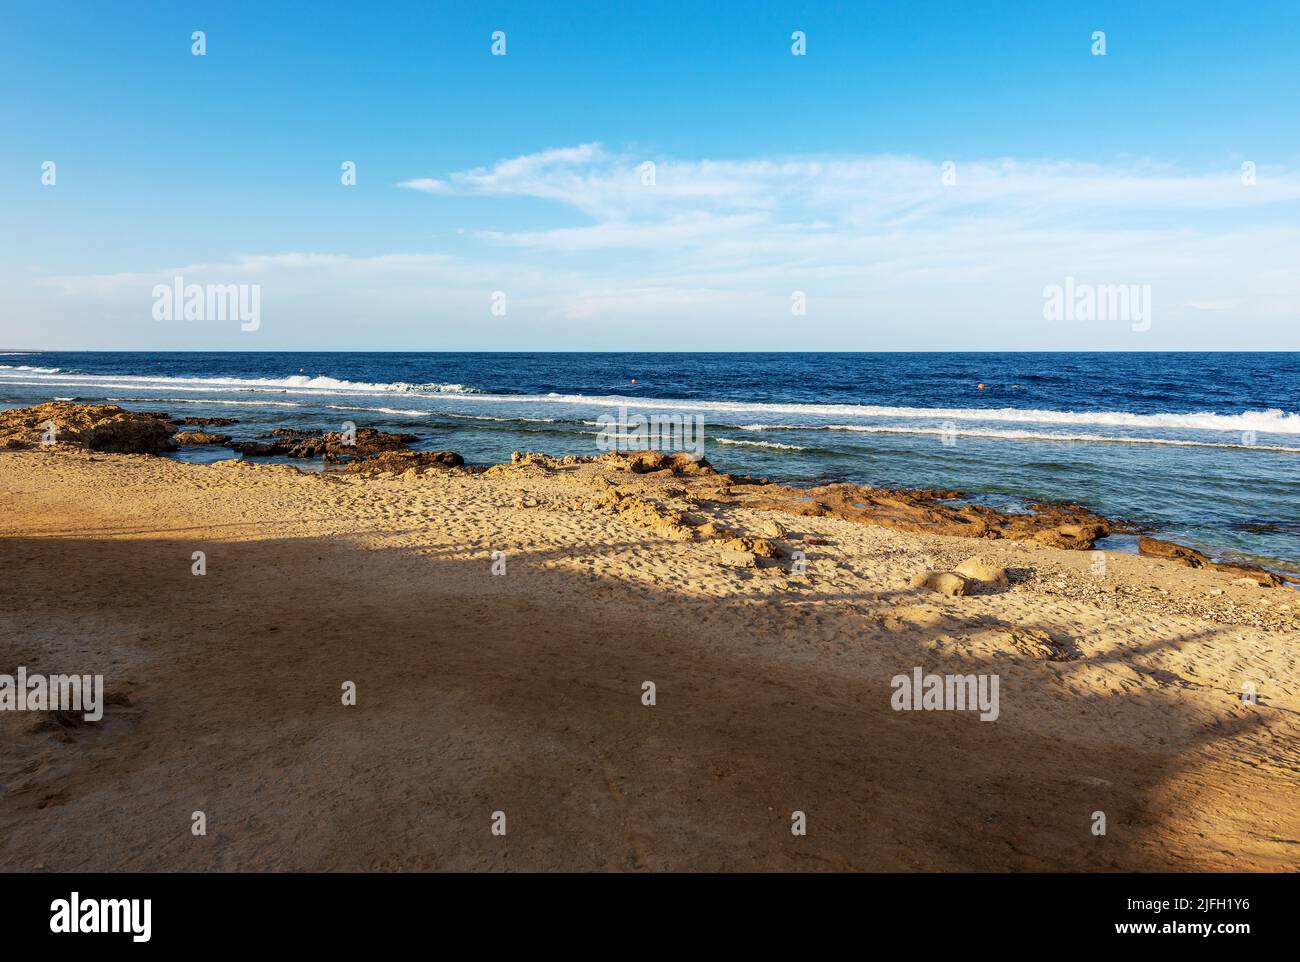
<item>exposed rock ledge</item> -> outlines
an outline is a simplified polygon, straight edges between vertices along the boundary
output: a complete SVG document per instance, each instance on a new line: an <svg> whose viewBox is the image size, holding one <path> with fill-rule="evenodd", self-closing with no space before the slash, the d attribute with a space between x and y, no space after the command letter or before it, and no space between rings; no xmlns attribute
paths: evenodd
<svg viewBox="0 0 1300 962"><path fill-rule="evenodd" d="M419 439L414 435L385 433L371 428L359 428L353 441L334 431L322 434L280 428L257 440L233 440L231 435L200 430L179 432L176 421L166 413L129 411L114 405L93 405L53 402L32 407L0 411L0 448L18 449L45 446L78 447L93 451L140 454L161 454L187 445L225 445L249 455L276 455L303 459L323 457L328 463L347 463L346 471L362 473L421 471L431 468L444 469L463 465L463 458L457 453L412 451L408 444ZM186 418L180 423L196 427L236 423L228 418Z"/></svg>
<svg viewBox="0 0 1300 962"><path fill-rule="evenodd" d="M515 452L509 465L498 465L488 471L539 469L546 471L589 465L651 478L672 478L689 485L690 499L804 516L831 517L913 532L988 539L1010 539L1074 550L1090 550L1097 540L1114 533L1138 533L1129 525L1107 519L1078 504L1031 503L1029 513L1007 513L987 506L963 503L959 491L880 489L848 484L795 488L717 472L704 458L650 451L612 452L596 457L554 457L534 452ZM16 449L43 446L51 436L54 444L104 452L157 454L175 450L181 444L225 444L246 454L314 458L346 464L345 471L363 474L407 474L463 467L461 455L449 451L429 452L409 449L416 436L360 428L349 445L337 431L319 434L280 428L258 441L232 441L229 436L201 431L181 432L167 413L128 411L116 406L52 402L31 407L0 411L0 448ZM1300 581L1253 565L1218 562L1193 549L1141 535L1140 555L1165 559L1194 568L1207 568L1249 579L1267 588ZM655 512L654 524L667 530L682 527L680 519ZM228 419L186 418L185 423L198 426L233 423ZM612 493L608 506L621 512L633 507Z"/></svg>
<svg viewBox="0 0 1300 962"><path fill-rule="evenodd" d="M1144 556L1162 558L1174 561L1190 568L1207 568L1249 579L1267 587L1276 587L1288 582L1300 584L1300 578L1276 574L1258 566L1214 561L1199 551L1170 542L1143 536L1139 538L1139 553Z"/></svg>
<svg viewBox="0 0 1300 962"><path fill-rule="evenodd" d="M176 428L165 413L128 411L113 405L87 405L64 402L52 402L31 407L0 411L0 447L13 449L37 447L47 443L75 446L101 452L156 454L176 449Z"/></svg>
<svg viewBox="0 0 1300 962"><path fill-rule="evenodd" d="M1031 504L1032 513L1007 513L988 506L960 502L961 493L949 490L910 490L880 489L848 484L835 484L812 488L796 488L769 484L724 488L714 496L722 502L804 516L834 517L908 531L989 539L1027 541L1074 550L1090 550L1096 541L1113 533L1131 530L1125 524L1113 522L1078 504Z"/></svg>
<svg viewBox="0 0 1300 962"><path fill-rule="evenodd" d="M489 472L537 469L548 471L575 469L582 465L630 472L648 480L661 478L684 487L677 490L691 502L724 504L807 517L831 517L912 532L984 539L1023 541L1070 550L1092 550L1097 541L1112 534L1138 534L1132 525L1100 516L1082 505L1071 503L1031 503L1029 513L1004 512L988 506L965 503L959 491L881 489L849 484L835 484L809 488L796 488L717 472L707 460L647 451L613 452L597 457L555 457L535 452L515 452L511 464L494 466ZM1300 580L1252 565L1215 562L1195 550L1141 536L1141 555L1170 559L1192 567L1205 567L1248 578L1268 588ZM690 530L689 523L643 499L628 499L622 491L612 492L596 505L636 514L650 527L669 537L683 538L709 534L707 524Z"/></svg>

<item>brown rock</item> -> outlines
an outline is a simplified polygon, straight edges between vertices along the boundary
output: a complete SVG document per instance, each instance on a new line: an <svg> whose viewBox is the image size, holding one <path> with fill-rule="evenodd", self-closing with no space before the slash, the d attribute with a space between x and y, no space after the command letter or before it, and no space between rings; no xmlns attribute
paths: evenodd
<svg viewBox="0 0 1300 962"><path fill-rule="evenodd" d="M907 531L979 538L1033 541L1076 550L1090 549L1097 539L1124 528L1076 504L1034 504L1030 513L1009 513L982 505L952 503L961 497L958 492L944 489L910 490L881 489L847 484L834 484L810 488L796 488L777 485L734 487L715 493L712 501L781 512L799 516L830 516Z"/></svg>
<svg viewBox="0 0 1300 962"><path fill-rule="evenodd" d="M775 543L767 539L746 537L744 538L733 538L723 543L724 550L740 551L747 552L753 555L766 558L777 558L781 556L781 551Z"/></svg>
<svg viewBox="0 0 1300 962"><path fill-rule="evenodd" d="M1214 563L1214 569L1230 574L1240 574L1238 581L1250 580L1262 587L1278 587L1288 583L1300 583L1300 579L1277 574L1256 566L1225 563Z"/></svg>
<svg viewBox="0 0 1300 962"><path fill-rule="evenodd" d="M381 454L406 450L408 443L418 440L418 436L409 434L393 434L370 428L361 428L356 431L354 443L346 443L341 431L318 434L286 428L277 428L264 437L271 440L235 442L230 447L247 454L284 456L297 459L312 459L324 457L335 463L364 459Z"/></svg>
<svg viewBox="0 0 1300 962"><path fill-rule="evenodd" d="M955 569L955 573L960 574L969 580L1006 589L1009 583L1008 575L1005 569L994 561L984 556L976 555L966 560Z"/></svg>
<svg viewBox="0 0 1300 962"><path fill-rule="evenodd" d="M179 432L174 435L174 439L177 445L183 446L196 445L224 445L231 441L231 435L194 431L196 432Z"/></svg>
<svg viewBox="0 0 1300 962"><path fill-rule="evenodd" d="M692 541L695 537L695 530L671 518L666 517L658 519L650 525L652 531L662 537L677 541Z"/></svg>
<svg viewBox="0 0 1300 962"><path fill-rule="evenodd" d="M272 456L282 453L282 448L278 445L264 442L246 441L231 441L228 446L234 450L246 455L257 456Z"/></svg>
<svg viewBox="0 0 1300 962"><path fill-rule="evenodd" d="M1176 561L1188 567L1195 568L1212 567L1213 563L1209 557L1193 549L1172 543L1144 536L1140 536L1138 540L1139 554L1143 556L1163 558Z"/></svg>
<svg viewBox="0 0 1300 962"><path fill-rule="evenodd" d="M809 499L801 499L787 507L788 513L804 517L823 517L831 514L832 512L829 506L821 502Z"/></svg>
<svg viewBox="0 0 1300 962"><path fill-rule="evenodd" d="M421 473L429 469L442 470L461 467L464 463L463 458L455 452L445 451L434 452L422 451L399 450L385 452L348 463L344 470L348 472L369 475L384 472L403 474L411 469Z"/></svg>
<svg viewBox="0 0 1300 962"><path fill-rule="evenodd" d="M1258 566L1226 562L1216 562L1201 552L1170 542L1143 536L1139 538L1139 553L1143 556L1167 559L1192 568L1207 568L1238 576L1238 580L1247 579L1263 587L1277 587L1289 582L1297 582L1297 579L1279 575Z"/></svg>
<svg viewBox="0 0 1300 962"><path fill-rule="evenodd" d="M664 507L652 501L614 487L605 490L591 502L596 510L610 510L622 516L627 520L642 527L649 529L659 536L678 541L693 541L696 536L696 529L687 524L687 516L682 512Z"/></svg>
<svg viewBox="0 0 1300 962"><path fill-rule="evenodd" d="M512 452L511 467L525 467L529 466L552 470L565 465L567 458L563 459L555 458L541 452Z"/></svg>
<svg viewBox="0 0 1300 962"><path fill-rule="evenodd" d="M911 580L911 586L917 588L925 588L949 596L961 596L967 593L969 585L967 579L961 575L950 571L927 571L916 574Z"/></svg>
<svg viewBox="0 0 1300 962"><path fill-rule="evenodd" d="M1091 549L1096 540L1106 536L1110 530L1109 524L1100 522L1083 524L1065 524L1037 532L1033 535L1033 540L1046 545L1071 550L1086 550Z"/></svg>
<svg viewBox="0 0 1300 962"><path fill-rule="evenodd" d="M114 405L85 405L66 402L51 402L46 404L0 412L0 447L23 448L41 447L47 423L53 422L55 443L104 452L156 454L173 450L178 446L173 438L176 428L164 413L128 411Z"/></svg>
<svg viewBox="0 0 1300 962"><path fill-rule="evenodd" d="M697 458L685 452L668 453L648 450L640 451L612 451L594 460L607 464L618 469L640 474L665 471L678 475L715 474L714 470L707 460L701 457Z"/></svg>
<svg viewBox="0 0 1300 962"><path fill-rule="evenodd" d="M717 538L730 539L736 537L735 532L728 528L713 521L708 521L698 526L697 531L700 536L708 538Z"/></svg>

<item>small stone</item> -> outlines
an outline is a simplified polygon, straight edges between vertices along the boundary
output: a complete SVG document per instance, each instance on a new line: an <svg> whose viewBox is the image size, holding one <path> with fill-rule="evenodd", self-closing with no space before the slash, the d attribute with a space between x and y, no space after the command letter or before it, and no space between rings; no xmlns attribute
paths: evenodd
<svg viewBox="0 0 1300 962"><path fill-rule="evenodd" d="M912 587L919 588L925 588L949 596L961 596L966 594L969 586L967 579L962 575L949 571L927 571L916 574L911 580Z"/></svg>
<svg viewBox="0 0 1300 962"><path fill-rule="evenodd" d="M1006 570L994 561L984 556L976 555L963 562L954 571L970 580L1005 588L1009 585L1009 580Z"/></svg>
<svg viewBox="0 0 1300 962"><path fill-rule="evenodd" d="M732 538L723 544L724 549L740 551L767 558L776 558L781 556L781 552L778 546L769 540L758 538Z"/></svg>

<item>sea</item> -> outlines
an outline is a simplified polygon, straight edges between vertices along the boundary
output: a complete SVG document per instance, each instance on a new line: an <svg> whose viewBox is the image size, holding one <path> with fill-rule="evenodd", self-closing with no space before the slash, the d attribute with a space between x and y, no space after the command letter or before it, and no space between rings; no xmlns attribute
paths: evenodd
<svg viewBox="0 0 1300 962"><path fill-rule="evenodd" d="M1300 571L1300 353L252 353L32 352L0 351L0 405L11 407L62 399L189 416L234 417L239 423L219 430L250 440L277 427L340 430L344 423L418 435L417 449L458 451L471 465L507 462L514 451L598 455L601 417L671 415L702 418L705 457L720 470L804 485L845 482L887 487L957 489L967 498L1007 510L1027 510L1032 501L1072 501L1226 560L1248 561L1291 572ZM173 456L186 461L209 461L236 456L227 448L188 447ZM1134 539L1119 536L1099 548L1131 552Z"/></svg>

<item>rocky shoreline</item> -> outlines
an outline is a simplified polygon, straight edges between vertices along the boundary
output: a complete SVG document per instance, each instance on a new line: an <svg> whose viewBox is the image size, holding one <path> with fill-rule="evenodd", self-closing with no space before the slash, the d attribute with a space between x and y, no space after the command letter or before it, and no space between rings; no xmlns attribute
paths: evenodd
<svg viewBox="0 0 1300 962"><path fill-rule="evenodd" d="M10 864L64 870L602 869L633 864L703 870L830 865L851 869L1087 870L1294 869L1300 816L1293 799L1300 766L1300 595L1202 566L1198 556L1139 557L1087 538L1120 525L1068 506L1042 505L1020 517L970 507L947 491L901 492L842 486L801 489L721 473L705 462L647 451L579 458L523 453L492 467L407 464L405 442L323 471L232 457L210 463L99 451L124 444L120 412L102 412L111 425L69 424L82 438L45 448L30 413L0 415L0 521L3 666L102 673L113 702L99 724L33 730L25 716L0 712L0 762L10 776L0 809ZM996 726L966 712L895 713L890 679L916 671L999 678L1002 703ZM219 812L223 844L153 846L150 841L198 808ZM496 807L518 813L509 861L485 824ZM785 810L799 804L815 810L820 828L792 846ZM169 422L177 432L233 433L227 424ZM1089 812L1113 816L1110 842L1089 832ZM535 832L538 811L571 829ZM356 682L358 705L340 705L342 682ZM416 839L397 860L389 839ZM647 679L657 685L657 706L642 701ZM288 433L253 440L302 444Z"/></svg>
<svg viewBox="0 0 1300 962"><path fill-rule="evenodd" d="M239 423L229 418L173 418L164 412L131 412L116 406L54 402L0 412L0 450L68 446L94 452L160 455L186 446L221 445L247 456L279 456L303 460L322 459L324 466L359 475L417 477L431 471L476 473L524 467L545 470L591 464L647 478L667 479L666 493L685 499L687 506L705 504L728 505L799 517L828 517L909 532L978 539L1026 542L1074 551L1091 551L1099 540L1115 534L1135 535L1140 556L1164 559L1190 568L1214 570L1267 588L1300 583L1300 578L1254 565L1216 561L1195 549L1151 537L1129 522L1106 518L1076 503L1032 503L1028 513L1015 513L965 501L959 491L883 489L844 483L801 488L716 471L706 459L650 451L612 452L598 456L552 457L542 453L516 452L510 465L468 467L456 452L414 450L418 436L360 428L354 432L310 432L280 427L251 441L205 429ZM781 557L781 549L770 539L743 538L662 503L612 488L590 507L626 514L661 535L674 540L719 540L734 560ZM920 573L918 585L948 594L964 594L972 579L958 570ZM783 530L779 522L772 522L774 532Z"/></svg>

